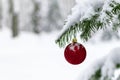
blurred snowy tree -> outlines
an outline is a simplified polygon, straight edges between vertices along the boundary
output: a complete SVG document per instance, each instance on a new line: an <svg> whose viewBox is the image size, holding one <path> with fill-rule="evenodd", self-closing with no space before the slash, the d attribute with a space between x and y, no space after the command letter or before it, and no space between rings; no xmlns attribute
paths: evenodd
<svg viewBox="0 0 120 80"><path fill-rule="evenodd" d="M42 2L43 4L42 5L44 4L45 5L47 6L43 6L42 7L42 11L40 11L45 13L41 14L42 16L42 21L43 19L42 24L43 24L42 29L47 32L51 32L51 31L55 30L59 29L58 30L62 28L61 26L63 25L63 14L61 13L60 6L58 2L58 0L54 0L48 1L50 0L46 0Z"/></svg>
<svg viewBox="0 0 120 80"><path fill-rule="evenodd" d="M36 0L32 0L32 1L34 5L34 7L33 12L31 16L32 16L33 30L33 32L38 33L40 33L40 22L41 24L40 19L41 19L40 12L40 6L41 8L40 2Z"/></svg>
<svg viewBox="0 0 120 80"><path fill-rule="evenodd" d="M25 1L18 0L17 4L18 3L20 4L15 6L18 7L19 7L19 22L20 30L33 32L33 25L32 20L34 8L34 4L32 0L23 0Z"/></svg>
<svg viewBox="0 0 120 80"><path fill-rule="evenodd" d="M15 13L14 6L14 0L9 0L8 4L9 2L9 10L10 20L11 22L10 26L12 30L12 36L15 37L18 35L18 15L19 14Z"/></svg>
<svg viewBox="0 0 120 80"><path fill-rule="evenodd" d="M66 19L68 14L72 13L71 12L71 8L75 5L75 0L57 0L60 6L60 9L62 13L64 19Z"/></svg>
<svg viewBox="0 0 120 80"><path fill-rule="evenodd" d="M49 8L48 13L46 19L47 17L47 27L44 29L49 32L50 31L54 29L61 29L62 27L61 28L62 25L61 24L62 20L61 22L62 18L62 17L59 7L57 0L51 0L53 1L49 1Z"/></svg>
<svg viewBox="0 0 120 80"><path fill-rule="evenodd" d="M2 10L2 16L1 13L0 14L2 18L2 21L0 21L2 25L2 27L4 27L13 28L11 29L14 34L15 37L15 33L17 35L19 31L27 31L36 33L43 32L48 32L56 30L60 30L61 29L63 24L64 24L65 14L69 14L67 13L70 12L70 8L71 8L73 4L74 3L71 3L75 1L71 0L70 1L70 3L68 3L69 1L67 0L63 1L59 0L50 0L52 1L46 0L42 0L44 1L38 0L22 0L24 1L18 0L0 0L2 5L0 5L0 11ZM64 5L62 5L60 4L64 3Z"/></svg>

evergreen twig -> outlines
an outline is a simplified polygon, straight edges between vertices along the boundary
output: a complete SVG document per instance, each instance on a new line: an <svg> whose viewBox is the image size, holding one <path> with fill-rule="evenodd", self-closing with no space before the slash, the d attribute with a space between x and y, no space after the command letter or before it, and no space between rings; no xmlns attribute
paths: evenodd
<svg viewBox="0 0 120 80"><path fill-rule="evenodd" d="M91 34L96 32L100 29L103 29L108 27L109 26L111 27L112 25L112 29L115 31L117 31L120 26L120 3L118 3L113 0L112 0L110 4L109 3L109 7L112 9L110 11L108 10L103 11L102 8L103 10L103 6L99 7L98 9L94 8L95 9L94 11L95 13L89 17L85 18L78 22L77 22L69 27L68 29L64 31L61 35L56 41L57 45L58 43L60 47L63 47L64 46L71 41L71 39L75 36L73 35L78 35L76 34L81 32L80 37L83 41L87 41L90 37L91 38L92 35ZM106 14L103 19L103 20L102 22L100 18L102 15L102 13ZM115 17L116 15L117 17L117 18ZM116 20L118 21L115 21Z"/></svg>

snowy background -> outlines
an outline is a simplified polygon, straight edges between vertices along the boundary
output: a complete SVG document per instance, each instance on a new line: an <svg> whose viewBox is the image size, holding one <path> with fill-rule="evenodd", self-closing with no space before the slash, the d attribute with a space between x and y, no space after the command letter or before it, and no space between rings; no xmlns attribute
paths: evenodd
<svg viewBox="0 0 120 80"><path fill-rule="evenodd" d="M87 56L85 60L82 64L78 65L72 65L67 62L64 57L64 48L59 48L58 45L56 45L54 41L58 35L57 32L54 32L50 34L43 33L39 35L35 35L31 33L23 32L22 32L18 38L14 38L14 39L10 37L10 30L6 29L2 29L4 30L0 31L0 79L3 80L41 80L39 79L48 80L55 80L59 78L59 80L79 80L79 77L84 74L86 74L86 70L88 72L93 68L90 68L95 62L105 56L109 53L111 49L118 47L119 47L120 41L116 41L106 42L105 43L101 42L94 44L90 42L91 43L83 43L83 44L86 48L87 52Z"/></svg>
<svg viewBox="0 0 120 80"><path fill-rule="evenodd" d="M58 30L57 32L56 30L48 33L43 31L39 34L35 34L30 30L26 30L22 25L22 31L18 34L20 35L14 38L10 36L12 35L12 34L10 29L6 21L7 21L9 16L4 16L7 15L7 11L2 12L5 13L2 19L2 24L4 27L3 26L1 30L0 28L0 80L80 80L80 76L90 72L92 68L90 67L95 64L93 63L99 63L99 59L101 61L103 61L105 56L110 56L108 55L111 51L111 50L117 47L120 47L120 40L112 39L113 40L103 42L98 40L99 38L99 33L89 41L85 43L84 43L80 40L77 41L81 43L85 46L85 47L87 51L87 56L85 60L82 64L76 65L72 65L67 62L64 57L64 48L60 48L56 43L55 45L55 40L56 40L58 36L60 31ZM65 1L68 5L68 7L65 7L65 5L67 6L64 1L65 0L59 0L59 3L61 7L61 13L63 10L63 14L62 15L64 19L66 18L68 13L70 13L70 9L73 5L74 4L71 0L71 5L69 5L69 1L67 0ZM45 19L46 21L46 17L47 13L44 9L42 9L43 13L45 11L46 13L46 15L41 19L43 20ZM46 0L42 2L42 5L47 5L47 0ZM22 24L26 25L26 24L30 22L27 22L24 24L24 18L23 20L22 18L23 22L21 21ZM7 0L2 0L4 4L5 4ZM21 12L21 16L27 15L29 13L27 13L23 15L22 14ZM116 74L120 73L118 72L114 73ZM26 2L30 0L25 0ZM7 10L6 5L5 9L6 8L5 10ZM42 16L45 14L41 14ZM27 16L28 18L29 20L29 16ZM17 0L19 1L21 0ZM64 8L63 6L64 4Z"/></svg>

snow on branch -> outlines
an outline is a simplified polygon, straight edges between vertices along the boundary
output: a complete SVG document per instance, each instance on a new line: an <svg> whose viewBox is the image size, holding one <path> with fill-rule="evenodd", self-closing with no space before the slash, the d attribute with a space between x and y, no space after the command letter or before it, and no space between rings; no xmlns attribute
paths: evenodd
<svg viewBox="0 0 120 80"><path fill-rule="evenodd" d="M88 72L79 77L79 80L118 80L113 77L115 76L114 73L117 68L120 68L120 47L116 47L118 48L113 49L108 55L101 59L97 61L93 64L92 64L91 68L90 66L86 72Z"/></svg>
<svg viewBox="0 0 120 80"><path fill-rule="evenodd" d="M91 0L86 0L82 2L83 1L76 0L77 4L75 6L72 10L72 14L68 16L68 19L67 19L62 31L61 31L60 35L56 41L56 43L58 43L60 47L65 46L68 42L72 41L70 40L76 36L74 35L80 34L81 39L83 39L83 41L86 41L91 37L93 36L91 35L100 29L109 28L116 31L119 28L120 24L120 1L118 0L97 0L89 1Z"/></svg>

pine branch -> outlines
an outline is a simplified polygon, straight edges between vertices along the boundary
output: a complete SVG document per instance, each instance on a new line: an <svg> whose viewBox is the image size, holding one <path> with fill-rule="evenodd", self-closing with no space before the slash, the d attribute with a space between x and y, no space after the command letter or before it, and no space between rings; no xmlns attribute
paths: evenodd
<svg viewBox="0 0 120 80"><path fill-rule="evenodd" d="M62 47L69 43L74 37L75 36L81 32L80 37L83 41L87 41L88 39L92 37L92 33L95 33L100 29L108 28L108 25L110 29L111 28L115 31L117 31L120 26L120 3L116 2L114 0L109 3L110 11L109 9L103 10L104 5L96 9L95 7L94 10L95 13L89 17L83 19L79 21L76 21L76 23L71 25L72 26L68 26L70 27L62 33L60 37L56 40L56 43L59 44L60 47ZM101 16L104 16L101 14L105 14L105 15L101 20Z"/></svg>
<svg viewBox="0 0 120 80"><path fill-rule="evenodd" d="M70 43L71 39L72 39L76 36L74 35L78 35L76 34L79 33L81 30L82 32L80 36L82 40L83 39L85 41L86 41L91 37L91 33L96 31L97 30L101 29L103 24L103 22L102 24L100 20L98 20L99 16L99 14L94 14L96 15L92 15L90 18L86 18L81 21L80 21L77 23L71 26L65 31L64 32L56 41L56 43L58 43L60 47L65 46L69 41Z"/></svg>
<svg viewBox="0 0 120 80"><path fill-rule="evenodd" d="M96 72L91 76L89 80L100 80L101 76L102 78L101 70L102 66L100 69L96 70ZM111 80L112 77L105 76L104 79L105 80ZM120 69L120 64L116 64L116 69ZM119 77L118 80L120 79Z"/></svg>
<svg viewBox="0 0 120 80"><path fill-rule="evenodd" d="M117 63L116 68L120 68L120 64L118 64Z"/></svg>
<svg viewBox="0 0 120 80"><path fill-rule="evenodd" d="M92 75L90 79L88 80L100 80L101 74L101 69L99 69L94 73L96 74Z"/></svg>

